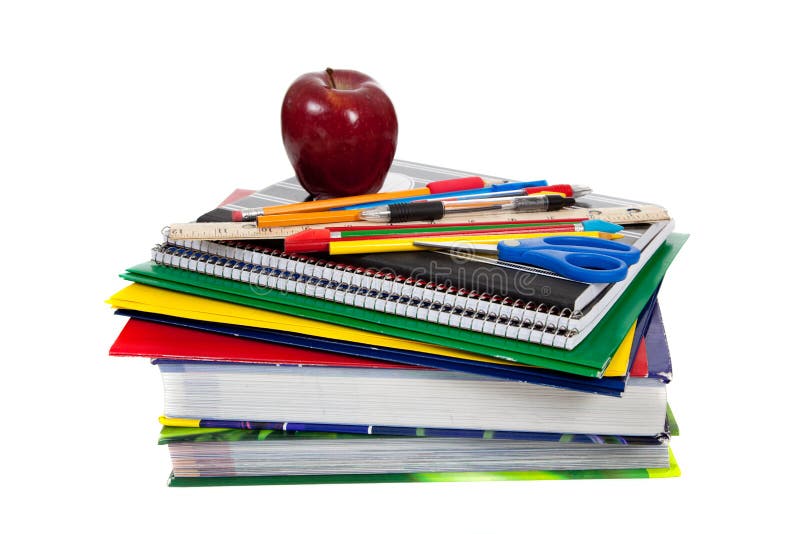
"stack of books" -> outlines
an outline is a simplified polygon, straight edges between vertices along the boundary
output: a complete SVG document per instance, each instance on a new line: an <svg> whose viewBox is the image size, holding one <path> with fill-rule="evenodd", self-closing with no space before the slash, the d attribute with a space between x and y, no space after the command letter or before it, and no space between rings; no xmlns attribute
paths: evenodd
<svg viewBox="0 0 800 534"><path fill-rule="evenodd" d="M582 219L601 216L623 225L622 240L642 253L621 282L581 283L541 269L468 252L424 250L334 256L285 252L286 238L302 228L260 230L248 222L206 222L173 226L145 263L128 268L121 276L132 283L108 299L119 315L129 318L109 354L151 358L162 374L165 396L160 443L168 446L174 468L169 483L174 486L364 482L668 477L680 474L668 443L678 432L665 395L673 371L657 297L664 274L688 236L672 232L674 224L662 207L591 193L569 208L541 217ZM307 195L293 178L259 191L229 199L217 212L225 213L303 201ZM394 162L385 186L406 189L468 173L398 161Z"/></svg>

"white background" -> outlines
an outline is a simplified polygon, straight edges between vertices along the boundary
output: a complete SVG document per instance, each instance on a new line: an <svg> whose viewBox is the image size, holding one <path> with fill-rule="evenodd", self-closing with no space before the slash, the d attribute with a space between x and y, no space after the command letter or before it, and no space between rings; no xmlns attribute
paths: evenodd
<svg viewBox="0 0 800 534"><path fill-rule="evenodd" d="M0 11L0 169L4 214L2 357L4 519L26 526L125 532L262 530L494 532L504 528L532 530L675 530L693 527L789 527L795 504L797 429L796 269L786 256L798 248L794 232L800 139L798 10L789 2L557 2L532 5L524 11L507 2L404 2L394 7L340 0L277 8L261 2L4 2ZM122 324L102 301L125 284L115 276L127 266L145 260L163 225L195 218L236 187L260 188L293 174L280 139L279 111L284 91L297 75L330 67L358 69L378 79L395 104L400 124L398 158L507 177L590 184L600 192L665 204L690 239L669 273L660 297L676 370L668 395L683 431L673 446L684 473L678 480L648 480L167 489L167 449L155 445L162 395L159 374L146 361L111 359L105 354Z"/></svg>

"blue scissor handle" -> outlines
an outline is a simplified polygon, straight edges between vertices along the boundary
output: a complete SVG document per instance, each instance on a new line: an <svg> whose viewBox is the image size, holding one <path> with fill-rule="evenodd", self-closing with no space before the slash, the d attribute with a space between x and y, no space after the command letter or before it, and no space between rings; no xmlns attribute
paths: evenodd
<svg viewBox="0 0 800 534"><path fill-rule="evenodd" d="M531 265L544 268L571 279L592 283L607 283L621 281L626 277L628 266L638 262L641 251L629 245L604 239L584 236L551 236L551 237L501 241L497 246L499 260Z"/></svg>

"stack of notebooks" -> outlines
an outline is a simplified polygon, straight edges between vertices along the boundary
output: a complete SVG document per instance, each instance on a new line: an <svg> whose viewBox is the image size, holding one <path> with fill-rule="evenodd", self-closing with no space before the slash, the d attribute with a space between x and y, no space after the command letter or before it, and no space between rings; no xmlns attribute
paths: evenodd
<svg viewBox="0 0 800 534"><path fill-rule="evenodd" d="M621 240L640 249L642 255L623 281L607 284L575 282L544 270L468 253L429 251L314 257L283 252L281 240L204 239L169 234L151 252L150 261L129 268L120 276L132 283L108 299L119 315L129 318L109 354L150 358L162 374L165 398L159 443L167 446L173 463L172 486L370 482L672 477L680 474L668 443L678 432L665 395L673 371L657 297L664 274L688 236L673 233L673 221L663 215L642 221L643 203L593 193L581 198L574 210L628 211ZM222 212L303 201L306 195L294 178L256 192L229 198ZM470 174L396 160L387 179L387 186L407 188ZM225 228L246 228L248 223L226 223Z"/></svg>

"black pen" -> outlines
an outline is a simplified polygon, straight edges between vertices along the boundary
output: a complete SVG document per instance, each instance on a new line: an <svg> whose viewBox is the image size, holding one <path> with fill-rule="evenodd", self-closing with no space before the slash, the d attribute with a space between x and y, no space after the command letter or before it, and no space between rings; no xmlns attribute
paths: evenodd
<svg viewBox="0 0 800 534"><path fill-rule="evenodd" d="M400 222L436 220L444 218L449 215L456 215L472 213L501 211L524 212L535 212L552 211L573 205L575 201L573 197L566 197L559 195L544 195L538 194L524 197L510 197L468 200L413 202L392 204L382 207L364 210L359 214L359 218L366 221L395 223Z"/></svg>

